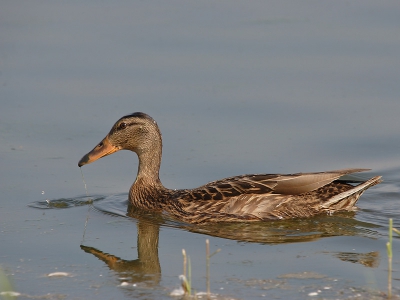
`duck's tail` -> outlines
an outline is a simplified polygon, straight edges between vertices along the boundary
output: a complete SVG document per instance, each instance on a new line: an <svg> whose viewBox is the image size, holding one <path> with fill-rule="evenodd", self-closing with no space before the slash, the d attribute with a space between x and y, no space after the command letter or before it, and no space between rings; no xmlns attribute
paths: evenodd
<svg viewBox="0 0 400 300"><path fill-rule="evenodd" d="M329 211L348 210L354 210L355 204L363 192L370 187L382 182L381 176L376 176L348 190L338 194L327 201L320 205L320 209Z"/></svg>

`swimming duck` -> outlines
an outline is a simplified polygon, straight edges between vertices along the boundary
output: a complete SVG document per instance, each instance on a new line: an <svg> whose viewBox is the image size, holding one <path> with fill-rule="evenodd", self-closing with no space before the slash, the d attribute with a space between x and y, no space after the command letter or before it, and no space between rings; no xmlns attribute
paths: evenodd
<svg viewBox="0 0 400 300"><path fill-rule="evenodd" d="M366 189L381 182L381 176L377 176L365 181L346 180L343 176L349 174L369 170L367 169L346 169L316 173L276 174L260 174L235 176L211 182L194 189L173 190L165 188L159 178L159 172L162 154L162 139L158 124L148 115L139 111L121 118L115 123L106 137L92 150L79 160L78 167L83 166L120 150L130 150L137 154L139 161L137 177L130 189L129 194L130 205L143 209L166 212L176 219L195 224L210 222L226 222L274 220L305 217L309 217L323 213L331 214L336 211L352 211L357 200Z"/></svg>

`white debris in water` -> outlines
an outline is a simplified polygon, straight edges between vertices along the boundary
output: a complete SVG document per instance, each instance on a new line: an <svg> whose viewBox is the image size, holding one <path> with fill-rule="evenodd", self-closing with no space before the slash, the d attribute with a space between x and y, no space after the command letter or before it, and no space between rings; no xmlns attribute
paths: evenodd
<svg viewBox="0 0 400 300"><path fill-rule="evenodd" d="M0 292L1 297L2 296L9 297L16 297L21 295L20 293L12 291L2 291L4 292Z"/></svg>
<svg viewBox="0 0 400 300"><path fill-rule="evenodd" d="M70 274L66 272L52 272L54 273L50 273L46 276L51 277L63 277L70 276Z"/></svg>
<svg viewBox="0 0 400 300"><path fill-rule="evenodd" d="M323 288L326 290L328 290L332 288L328 286L327 286Z"/></svg>
<svg viewBox="0 0 400 300"><path fill-rule="evenodd" d="M208 294L207 292L198 292L195 294L195 298L196 297L200 299L214 299L218 298L218 294L214 294L212 293Z"/></svg>
<svg viewBox="0 0 400 300"><path fill-rule="evenodd" d="M318 292L312 292L307 295L309 296L318 296Z"/></svg>
<svg viewBox="0 0 400 300"><path fill-rule="evenodd" d="M179 297L184 295L185 293L182 287L177 288L179 289L174 289L170 294L170 296Z"/></svg>
<svg viewBox="0 0 400 300"><path fill-rule="evenodd" d="M137 285L136 283L132 284L128 283L130 282L123 281L120 285L117 286L124 287L128 287L133 286L131 287L136 287Z"/></svg>

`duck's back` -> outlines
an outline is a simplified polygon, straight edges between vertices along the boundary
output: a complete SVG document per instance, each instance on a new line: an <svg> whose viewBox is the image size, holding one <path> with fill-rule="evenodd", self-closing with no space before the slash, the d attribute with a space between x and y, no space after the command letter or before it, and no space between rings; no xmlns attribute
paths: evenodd
<svg viewBox="0 0 400 300"><path fill-rule="evenodd" d="M363 181L357 186L350 184L345 180L338 180L342 175L363 171L362 169L348 169L336 171L315 173L301 173L285 175L271 174L245 175L232 177L212 182L192 190L178 190L169 197L166 209L188 222L195 223L229 221L269 220L302 217L309 217L326 211L353 210L357 200L364 190L380 182L380 177L375 177L367 181Z"/></svg>

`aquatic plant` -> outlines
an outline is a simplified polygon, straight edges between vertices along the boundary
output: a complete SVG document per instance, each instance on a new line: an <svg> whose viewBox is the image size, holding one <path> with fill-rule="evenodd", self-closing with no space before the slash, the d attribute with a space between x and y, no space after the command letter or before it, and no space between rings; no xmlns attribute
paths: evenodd
<svg viewBox="0 0 400 300"><path fill-rule="evenodd" d="M191 295L191 266L190 257L187 257L185 249L182 249L183 259L183 275L180 276L182 287L184 291L185 294ZM188 275L187 272L187 260L188 262Z"/></svg>
<svg viewBox="0 0 400 300"><path fill-rule="evenodd" d="M207 290L207 294L208 300L210 297L210 258L214 255L221 251L221 249L218 249L210 255L209 246L209 241L210 240L206 239L206 274Z"/></svg>
<svg viewBox="0 0 400 300"><path fill-rule="evenodd" d="M389 220L389 240L386 245L387 246L388 260L388 299L391 299L392 295L392 261L393 257L392 248L392 235L393 231L400 235L400 230L393 228L393 220L391 217Z"/></svg>
<svg viewBox="0 0 400 300"><path fill-rule="evenodd" d="M186 253L185 249L182 249L183 261L183 275L180 275L179 277L181 281L182 290L185 295L191 296L192 293L191 288L192 290L191 271L191 265L190 258ZM209 245L209 241L210 240L206 239L206 275L207 295L207 299L210 299L211 295L210 288L210 258L222 250L218 249L211 254L210 253Z"/></svg>
<svg viewBox="0 0 400 300"><path fill-rule="evenodd" d="M2 299L7 300L15 299L16 298L14 297L19 295L19 293L13 292L13 288L11 283L4 271L3 271L1 267L0 268L0 296L2 296Z"/></svg>

